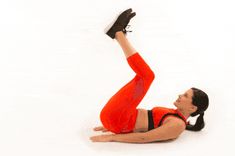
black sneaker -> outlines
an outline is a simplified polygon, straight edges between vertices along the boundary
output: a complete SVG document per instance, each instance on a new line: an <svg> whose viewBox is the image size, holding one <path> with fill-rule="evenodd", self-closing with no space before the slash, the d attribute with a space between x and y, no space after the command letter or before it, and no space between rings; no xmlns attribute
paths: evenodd
<svg viewBox="0 0 235 156"><path fill-rule="evenodd" d="M131 7L130 9L128 9L121 13L116 20L112 26L111 26L106 33L107 35L113 39L115 38L115 36L116 32L121 31L126 34L126 32L128 32L126 29L127 26L129 26L128 24L131 18L133 18L136 14L135 12L131 13L132 11ZM130 32L132 31L128 31Z"/></svg>
<svg viewBox="0 0 235 156"><path fill-rule="evenodd" d="M128 32L133 32L131 31L126 30L126 26L128 29L130 25L127 24L129 23L131 18L132 18L137 14L134 12L132 13L128 16L128 19L125 25L124 24L124 28L123 31L125 35L127 31Z"/></svg>

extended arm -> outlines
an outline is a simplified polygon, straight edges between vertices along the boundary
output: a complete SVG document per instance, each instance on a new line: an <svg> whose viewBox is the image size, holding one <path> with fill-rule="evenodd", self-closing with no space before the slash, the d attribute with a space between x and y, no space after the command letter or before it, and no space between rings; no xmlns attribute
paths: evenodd
<svg viewBox="0 0 235 156"><path fill-rule="evenodd" d="M91 137L91 140L96 141L100 141L104 142L111 141L121 142L134 143L146 143L150 142L167 140L176 138L184 131L185 127L185 126L184 122L179 119L175 118L177 119L173 119L169 120L166 122L161 126L160 127L147 132L141 133L135 133L119 134L103 135Z"/></svg>

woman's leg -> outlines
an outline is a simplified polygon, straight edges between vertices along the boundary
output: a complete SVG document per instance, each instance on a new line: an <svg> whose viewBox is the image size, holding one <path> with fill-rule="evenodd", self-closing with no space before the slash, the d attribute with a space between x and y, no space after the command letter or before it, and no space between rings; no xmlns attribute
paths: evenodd
<svg viewBox="0 0 235 156"><path fill-rule="evenodd" d="M132 55L138 52L132 47L132 46L129 42L125 35L122 31L120 31L116 33L115 38L121 47L126 57L127 58Z"/></svg>
<svg viewBox="0 0 235 156"><path fill-rule="evenodd" d="M138 76L143 77L147 79L148 79L154 76L154 73L143 59L142 57L141 60L135 61L133 63L133 58L131 61L130 56L135 55L133 54L140 55L135 53L138 53L133 47L128 40L122 31L120 31L116 33L115 38L121 47L123 51L128 62L128 63L134 71ZM142 62L142 66L141 64L140 67L134 65L139 62L138 61Z"/></svg>
<svg viewBox="0 0 235 156"><path fill-rule="evenodd" d="M137 110L136 108L143 98L147 92L155 76L153 72L148 65L136 50L130 44L125 36L122 32L116 32L116 38L124 52L128 63L133 70L136 74L136 76L119 90L118 92L111 97L102 110L100 114L100 118L105 128L115 133L120 133L131 132L134 128L137 115Z"/></svg>

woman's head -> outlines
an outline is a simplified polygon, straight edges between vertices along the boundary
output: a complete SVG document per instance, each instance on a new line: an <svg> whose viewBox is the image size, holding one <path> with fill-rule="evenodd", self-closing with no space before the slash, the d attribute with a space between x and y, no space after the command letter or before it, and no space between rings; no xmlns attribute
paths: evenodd
<svg viewBox="0 0 235 156"><path fill-rule="evenodd" d="M196 116L196 115L204 113L204 112L208 107L209 103L209 99L207 94L201 90L193 87L194 88L190 88L193 90L193 94L192 101L193 105L197 106L198 110L191 114L192 117Z"/></svg>
<svg viewBox="0 0 235 156"><path fill-rule="evenodd" d="M197 131L201 130L204 126L205 125L203 117L204 115L205 110L208 108L209 103L209 99L207 94L201 90L197 88L192 87L192 88L186 91L183 95L179 95L179 96L178 100L174 102L175 106L180 110L186 111L187 112L193 117L197 115L201 115L197 118L195 125L187 124L186 129L188 130Z"/></svg>
<svg viewBox="0 0 235 156"><path fill-rule="evenodd" d="M194 90L191 89L187 90L184 94L180 94L178 99L174 102L174 104L178 109L186 114L190 114L196 111L197 110L197 106L192 103L193 101L193 91Z"/></svg>

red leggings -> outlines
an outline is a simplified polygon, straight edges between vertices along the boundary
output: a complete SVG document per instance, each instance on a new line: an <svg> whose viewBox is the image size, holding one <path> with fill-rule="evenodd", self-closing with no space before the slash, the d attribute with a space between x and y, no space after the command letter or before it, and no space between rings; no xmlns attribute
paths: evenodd
<svg viewBox="0 0 235 156"><path fill-rule="evenodd" d="M136 76L119 90L118 92L111 97L102 110L100 114L100 119L104 127L110 131L117 134L120 133L127 133L132 132L135 126L137 115L138 112L136 108L143 98L147 92L155 76L154 73L138 52L137 52L127 58L127 61L130 66L136 74Z"/></svg>

